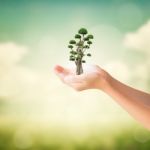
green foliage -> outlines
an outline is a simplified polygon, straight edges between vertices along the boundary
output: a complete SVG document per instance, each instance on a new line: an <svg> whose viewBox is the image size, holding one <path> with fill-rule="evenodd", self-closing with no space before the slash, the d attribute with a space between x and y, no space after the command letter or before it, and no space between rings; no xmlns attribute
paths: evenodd
<svg viewBox="0 0 150 150"><path fill-rule="evenodd" d="M90 34L91 35L86 36L90 39L93 39L94 37L94 36Z"/></svg>
<svg viewBox="0 0 150 150"><path fill-rule="evenodd" d="M77 53L77 52L73 50L69 52L71 53L69 54L76 55Z"/></svg>
<svg viewBox="0 0 150 150"><path fill-rule="evenodd" d="M80 58L76 57L76 61L80 60L78 59Z"/></svg>
<svg viewBox="0 0 150 150"><path fill-rule="evenodd" d="M86 42L90 45L93 43L90 41Z"/></svg>
<svg viewBox="0 0 150 150"><path fill-rule="evenodd" d="M74 47L72 45L68 45L68 48L72 49Z"/></svg>
<svg viewBox="0 0 150 150"><path fill-rule="evenodd" d="M87 29L83 28L81 28L78 32L79 34L86 35L88 33Z"/></svg>
<svg viewBox="0 0 150 150"><path fill-rule="evenodd" d="M77 34L75 36L76 39L81 39L81 35Z"/></svg>
<svg viewBox="0 0 150 150"><path fill-rule="evenodd" d="M38 126L37 124L33 125L33 124L28 126L25 124L20 123L18 124L13 121L8 122L1 120L0 133L0 150L150 150L150 132L144 129L138 129L137 131L137 126L123 128L121 127L120 129L116 127L114 130L114 132L109 131L107 127L104 129L98 128L94 128L94 131L89 129L87 132L83 133L78 132L78 133L68 131L66 125L66 128L52 127L45 128L45 126ZM31 123L26 123L29 124Z"/></svg>
<svg viewBox="0 0 150 150"><path fill-rule="evenodd" d="M74 55L70 55L70 58L74 58L75 56Z"/></svg>
<svg viewBox="0 0 150 150"><path fill-rule="evenodd" d="M86 37L85 36L84 41L89 41L89 39L90 38Z"/></svg>
<svg viewBox="0 0 150 150"><path fill-rule="evenodd" d="M78 42L76 45L80 47L83 46L83 42Z"/></svg>
<svg viewBox="0 0 150 150"><path fill-rule="evenodd" d="M76 44L76 41L74 40L70 40L69 44Z"/></svg>
<svg viewBox="0 0 150 150"><path fill-rule="evenodd" d="M75 58L70 58L70 61L75 61Z"/></svg>
<svg viewBox="0 0 150 150"><path fill-rule="evenodd" d="M89 46L87 45L86 44L83 48L89 49Z"/></svg>
<svg viewBox="0 0 150 150"><path fill-rule="evenodd" d="M82 59L86 56L91 56L91 54L90 53L86 54L85 52L91 47L89 46L93 43L89 40L94 38L93 35L90 34L86 36L84 35L88 34L88 33L87 29L83 28L82 28L77 32L79 33L74 35L76 36L73 38L78 39L79 39L77 43L75 40L70 40L69 42L70 46L69 44L68 48L71 48L70 55L70 61L74 61L77 68L76 69L76 74L78 75L82 73L83 73L82 64L82 63L86 63L86 61Z"/></svg>
<svg viewBox="0 0 150 150"><path fill-rule="evenodd" d="M90 52L89 54L88 52L87 56L91 56Z"/></svg>

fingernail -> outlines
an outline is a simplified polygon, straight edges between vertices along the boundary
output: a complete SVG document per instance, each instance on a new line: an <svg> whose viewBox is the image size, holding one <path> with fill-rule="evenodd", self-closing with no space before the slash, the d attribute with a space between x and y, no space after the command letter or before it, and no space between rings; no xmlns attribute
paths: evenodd
<svg viewBox="0 0 150 150"><path fill-rule="evenodd" d="M58 72L63 72L64 68L58 65L57 66L56 65L54 69Z"/></svg>

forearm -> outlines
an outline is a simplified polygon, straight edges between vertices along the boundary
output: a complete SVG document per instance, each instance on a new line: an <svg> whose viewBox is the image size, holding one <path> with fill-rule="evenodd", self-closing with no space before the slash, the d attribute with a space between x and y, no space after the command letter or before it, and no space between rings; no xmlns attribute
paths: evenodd
<svg viewBox="0 0 150 150"><path fill-rule="evenodd" d="M110 96L125 109L136 119L141 122L144 126L150 129L150 106L149 108L150 95L144 92L137 90L126 85L120 82L112 77L108 75L108 76L106 79L105 87L102 90L107 94Z"/></svg>

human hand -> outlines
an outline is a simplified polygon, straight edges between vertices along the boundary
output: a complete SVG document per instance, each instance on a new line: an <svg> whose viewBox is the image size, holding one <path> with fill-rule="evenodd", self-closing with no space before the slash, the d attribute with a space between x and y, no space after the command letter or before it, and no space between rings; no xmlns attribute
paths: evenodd
<svg viewBox="0 0 150 150"><path fill-rule="evenodd" d="M74 71L70 68L65 68L61 66L57 65L56 67L55 65L54 71L59 78L60 78L62 82L68 85L74 89L78 91L80 91L88 89L99 89L104 90L108 83L109 75L109 74L98 66L96 65L85 66L84 69L84 73L80 75L76 75Z"/></svg>

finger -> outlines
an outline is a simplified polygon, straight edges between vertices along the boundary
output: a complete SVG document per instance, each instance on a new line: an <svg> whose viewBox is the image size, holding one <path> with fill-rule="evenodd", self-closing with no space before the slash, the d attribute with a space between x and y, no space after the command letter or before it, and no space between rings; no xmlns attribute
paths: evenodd
<svg viewBox="0 0 150 150"><path fill-rule="evenodd" d="M59 65L57 65L54 67L54 71L57 76L63 81L64 81L65 76L69 73L68 70L63 67Z"/></svg>
<svg viewBox="0 0 150 150"><path fill-rule="evenodd" d="M54 68L55 73L60 73L67 74L68 72L69 71L65 68L59 65L56 65Z"/></svg>

